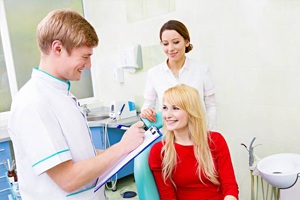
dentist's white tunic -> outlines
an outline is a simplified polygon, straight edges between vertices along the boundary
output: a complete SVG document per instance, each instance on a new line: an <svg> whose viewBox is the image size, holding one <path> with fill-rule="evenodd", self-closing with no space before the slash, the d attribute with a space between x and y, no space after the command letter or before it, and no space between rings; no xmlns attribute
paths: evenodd
<svg viewBox="0 0 300 200"><path fill-rule="evenodd" d="M96 184L96 180L88 184L71 194L67 193L56 184L52 180L45 172L49 169L61 163L71 159L76 162L90 158L95 156L95 150L91 138L90 132L86 122L84 116L80 111L77 100L69 91L70 83L58 79L44 72L37 69L33 69L31 78L18 93L13 101L8 128L13 144L17 166L18 178L22 200L63 200L67 199L74 200L105 200L104 186L95 193L93 192Z"/></svg>

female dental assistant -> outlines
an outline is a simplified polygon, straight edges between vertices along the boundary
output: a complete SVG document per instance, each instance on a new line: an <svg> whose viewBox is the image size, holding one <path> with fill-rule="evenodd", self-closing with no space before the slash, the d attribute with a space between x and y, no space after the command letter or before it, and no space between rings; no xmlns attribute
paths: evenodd
<svg viewBox="0 0 300 200"><path fill-rule="evenodd" d="M70 93L70 80L80 80L82 69L91 67L91 56L98 43L98 37L93 27L80 15L74 11L62 9L50 12L39 24L37 32L38 42L41 53L39 68L33 70L31 78L21 89L13 100L8 128L13 144L17 166L19 187L22 200L63 200L67 199L74 200L106 200L105 193L103 187L94 193L98 177L104 173L125 155L132 151L142 143L144 137L143 122L138 122L132 125L125 133L120 142L101 152L94 148L85 116L80 110L76 97Z"/></svg>
<svg viewBox="0 0 300 200"><path fill-rule="evenodd" d="M168 58L166 61L148 70L146 85L144 91L144 104L142 108L141 117L149 119L151 121L155 121L155 111L156 103L158 103L157 107L161 110L163 93L169 88L181 84L185 84L196 88L201 96L201 102L207 114L209 130L217 129L216 116L216 110L215 89L211 78L209 69L207 65L188 58L186 57L186 53L190 52L194 47L190 44L190 38L188 30L184 24L176 20L170 20L163 25L160 30L160 38L163 49Z"/></svg>

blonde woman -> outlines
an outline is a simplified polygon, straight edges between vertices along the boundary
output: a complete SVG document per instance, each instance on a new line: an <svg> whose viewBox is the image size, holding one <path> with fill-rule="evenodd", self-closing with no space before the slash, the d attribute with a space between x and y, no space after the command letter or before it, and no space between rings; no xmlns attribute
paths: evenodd
<svg viewBox="0 0 300 200"><path fill-rule="evenodd" d="M207 200L238 200L238 187L235 176L227 143L221 134L217 132L208 132L205 114L203 109L198 91L194 88L183 84L172 87L164 92L162 110L164 124L164 137L162 141L157 143L152 147L149 158L149 164L154 176L160 196L161 200Z"/></svg>

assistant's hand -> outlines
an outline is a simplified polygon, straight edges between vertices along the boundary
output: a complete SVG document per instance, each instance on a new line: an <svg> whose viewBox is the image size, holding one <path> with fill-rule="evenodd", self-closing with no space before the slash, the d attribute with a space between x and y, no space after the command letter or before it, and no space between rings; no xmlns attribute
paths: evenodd
<svg viewBox="0 0 300 200"><path fill-rule="evenodd" d="M138 147L144 140L145 135L145 131L143 128L144 124L142 121L138 121L129 128L124 134L120 142L124 148L125 152L129 153L130 152Z"/></svg>
<svg viewBox="0 0 300 200"><path fill-rule="evenodd" d="M152 122L156 122L156 119L155 114L156 114L155 110L154 110L150 108L146 108L148 109L144 109L141 113L140 116L143 118L145 118Z"/></svg>

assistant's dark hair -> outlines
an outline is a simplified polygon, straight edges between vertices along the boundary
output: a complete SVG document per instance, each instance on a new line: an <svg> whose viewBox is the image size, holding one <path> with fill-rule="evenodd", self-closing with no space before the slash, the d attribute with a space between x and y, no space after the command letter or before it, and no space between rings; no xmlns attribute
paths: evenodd
<svg viewBox="0 0 300 200"><path fill-rule="evenodd" d="M176 20L170 20L167 22L161 27L160 32L160 39L162 42L162 33L166 30L174 30L180 34L184 39L190 42L190 37L188 30L185 25L181 22ZM193 45L190 43L189 46L186 47L185 52L186 53L187 53L193 49Z"/></svg>

